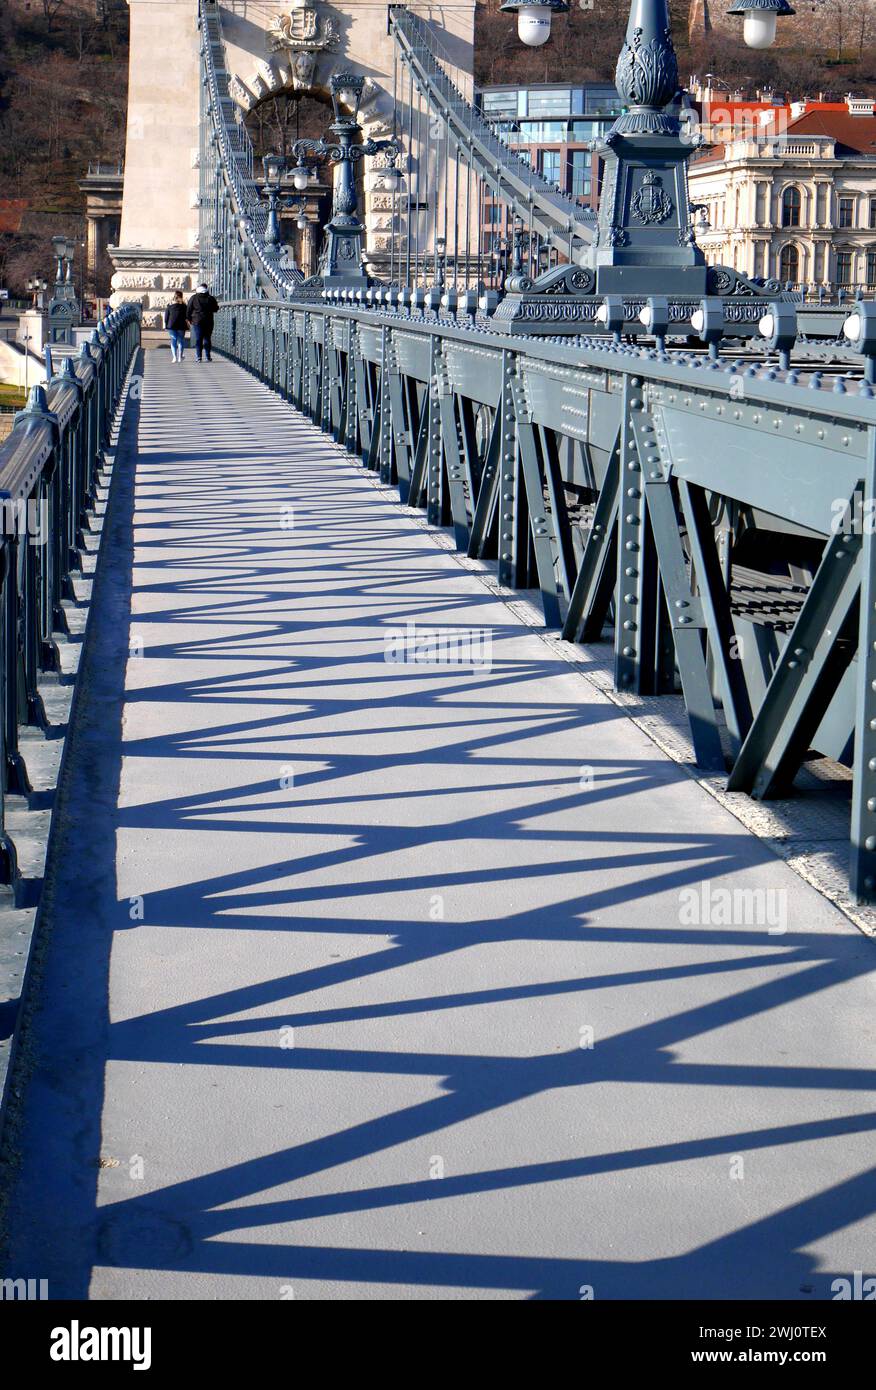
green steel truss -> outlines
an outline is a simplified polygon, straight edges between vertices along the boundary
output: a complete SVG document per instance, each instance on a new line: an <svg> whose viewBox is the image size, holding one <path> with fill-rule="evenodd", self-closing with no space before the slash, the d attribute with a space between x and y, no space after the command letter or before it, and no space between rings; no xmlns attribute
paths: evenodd
<svg viewBox="0 0 876 1390"><path fill-rule="evenodd" d="M517 340L446 316L325 303L284 304L259 300L224 305L217 328L218 345L304 412L436 525L451 528L460 551L495 561L501 584L538 593L547 625L575 643L613 640L615 687L643 694L683 694L698 766L726 776L728 788L765 798L786 793L812 748L853 766L850 881L859 902L876 901L876 403L865 384L685 353L669 354L601 340Z"/></svg>

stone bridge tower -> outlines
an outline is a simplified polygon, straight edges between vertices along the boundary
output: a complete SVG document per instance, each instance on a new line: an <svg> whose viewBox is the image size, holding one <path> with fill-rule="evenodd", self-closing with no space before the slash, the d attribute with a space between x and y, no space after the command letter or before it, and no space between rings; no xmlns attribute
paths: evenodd
<svg viewBox="0 0 876 1390"><path fill-rule="evenodd" d="M197 0L130 0L130 68L124 190L119 246L109 248L115 268L112 303L140 302L146 327L160 327L163 307L174 288L193 289L198 269L199 125L200 62ZM387 5L376 0L348 0L341 4L323 4L316 0L230 0L220 8L232 96L242 116L259 102L281 91L327 97L329 78L334 70L357 71L367 79L360 115L367 137L391 133L394 107L394 43L387 31ZM409 6L442 29L442 45L462 74L472 74L474 0L460 4L414 4ZM389 220L376 175L366 177L365 218L369 250L388 250ZM426 206L429 187L437 184L412 150L413 204ZM399 110L400 131L406 129L406 111Z"/></svg>

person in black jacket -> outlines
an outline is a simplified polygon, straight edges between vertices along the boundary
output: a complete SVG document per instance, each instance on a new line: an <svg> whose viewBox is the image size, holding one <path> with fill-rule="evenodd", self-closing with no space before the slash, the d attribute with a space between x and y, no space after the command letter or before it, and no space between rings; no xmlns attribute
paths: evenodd
<svg viewBox="0 0 876 1390"><path fill-rule="evenodd" d="M179 362L183 360L187 322L187 312L182 291L176 291L172 299L165 308L164 315L164 324L169 333L172 361Z"/></svg>
<svg viewBox="0 0 876 1390"><path fill-rule="evenodd" d="M217 300L210 294L205 283L197 285L197 291L190 300L187 307L187 315L192 331L192 338L197 360L202 361L202 350L207 361L211 361L211 340L215 314L219 307Z"/></svg>

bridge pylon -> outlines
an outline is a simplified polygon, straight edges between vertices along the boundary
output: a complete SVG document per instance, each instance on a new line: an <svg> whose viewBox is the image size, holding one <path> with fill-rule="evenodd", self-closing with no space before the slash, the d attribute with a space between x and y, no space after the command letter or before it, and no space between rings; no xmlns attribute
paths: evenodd
<svg viewBox="0 0 876 1390"><path fill-rule="evenodd" d="M163 308L175 288L192 289L202 266L210 263L210 248L199 247L199 166L203 156L200 93L200 33L198 0L131 0L129 107L120 246L109 249L114 264L113 305L133 301L141 306L144 328L160 328ZM364 139L381 140L413 124L394 99L398 55L388 22L388 7L358 3L322 4L315 0L283 0L237 7L214 6L221 20L228 97L237 121L260 103L283 93L328 99L333 74L354 71L365 79L360 115ZM470 98L474 34L474 0L448 9L427 4L410 7L427 18L434 13L440 22L442 43L465 94ZM408 141L408 174L417 211L429 209L442 188L443 153L434 132L423 130ZM372 263L390 262L392 203L376 168L366 175L363 216L366 250Z"/></svg>

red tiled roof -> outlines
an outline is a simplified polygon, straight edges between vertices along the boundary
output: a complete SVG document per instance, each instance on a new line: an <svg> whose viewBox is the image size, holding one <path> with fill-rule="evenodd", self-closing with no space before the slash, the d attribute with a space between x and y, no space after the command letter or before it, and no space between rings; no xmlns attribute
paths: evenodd
<svg viewBox="0 0 876 1390"><path fill-rule="evenodd" d="M851 115L846 106L835 108L820 107L809 111L789 124L788 134L800 135L825 136L837 141L837 154L859 154L876 157L876 116Z"/></svg>
<svg viewBox="0 0 876 1390"><path fill-rule="evenodd" d="M713 98L699 103L704 112L714 109L733 113L739 111L759 111L763 110L778 111L786 109L784 104L779 104L758 100L727 101L719 98Z"/></svg>
<svg viewBox="0 0 876 1390"><path fill-rule="evenodd" d="M723 161L725 157L726 147L724 144L716 144L703 147L695 152L691 160L692 164Z"/></svg>

